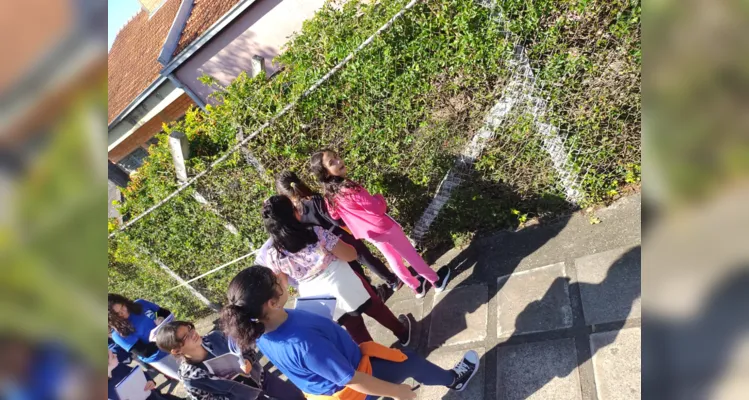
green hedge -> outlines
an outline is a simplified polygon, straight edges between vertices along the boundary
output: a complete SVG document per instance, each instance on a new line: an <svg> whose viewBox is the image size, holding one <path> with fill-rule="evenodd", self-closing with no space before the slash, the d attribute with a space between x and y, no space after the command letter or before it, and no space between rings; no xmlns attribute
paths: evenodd
<svg viewBox="0 0 749 400"><path fill-rule="evenodd" d="M195 316L199 307L183 290L163 295L163 289L175 285L149 261L124 250L141 245L186 279L194 277L259 246L266 238L258 215L263 200L273 192L272 176L288 168L310 179L305 169L311 152L326 146L341 151L351 167L352 178L387 197L394 216L410 231L463 147L482 124L488 109L497 102L510 76L510 61L518 39L526 46L538 78L538 93L550 103L547 121L556 125L567 141L574 166L587 174L583 185L589 202L606 201L623 182L639 180L639 3L588 1L502 1L504 20L498 18L498 11L467 0L424 1L420 2L321 87L248 143L248 148L267 170L262 176L238 152L194 185L219 211L220 218L196 204L188 190L117 237L110 245L110 290L157 300L187 316ZM218 87L215 96L221 105L208 107L208 112L191 110L183 121L167 126L150 152L150 157L126 191L122 213L138 215L177 187L165 136L174 131L184 132L192 143L188 174L197 174L235 143L239 127L247 136L302 93L406 4L405 0L383 0L375 4L348 1L340 10L327 5L305 24L277 61L286 67L271 79L240 77L223 89L207 76L201 81ZM447 205L427 238L427 247L454 242L477 232L516 225L530 217L569 210L555 173L528 113L520 109L498 128L473 171L466 171L464 185ZM229 278L250 263L251 259L196 282L196 287L215 301L220 301ZM223 228L223 218L240 229L238 237Z"/></svg>

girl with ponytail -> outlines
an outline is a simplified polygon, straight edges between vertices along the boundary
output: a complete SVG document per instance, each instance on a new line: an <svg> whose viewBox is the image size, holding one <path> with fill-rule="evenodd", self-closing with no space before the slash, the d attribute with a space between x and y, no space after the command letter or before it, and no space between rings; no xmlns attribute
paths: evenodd
<svg viewBox="0 0 749 400"><path fill-rule="evenodd" d="M301 310L283 309L288 298L287 283L282 275L277 275L267 267L253 266L242 271L234 277L229 286L226 305L222 311L222 324L227 335L234 339L244 350L256 343L260 351L283 373L312 400L371 400L381 397L390 397L396 400L415 399L415 394L410 386L402 384L409 377L425 385L440 385L459 391L463 390L478 369L479 355L473 350L467 352L462 360L451 370L445 370L431 363L413 351L392 349L373 342L367 342L357 345L341 327L324 317Z"/></svg>
<svg viewBox="0 0 749 400"><path fill-rule="evenodd" d="M267 251L265 258L266 266L270 268L286 282L289 277L297 282L300 296L307 297L324 295L336 297L336 307L333 318L345 327L357 343L372 341L361 314L367 314L392 332L404 346L410 344L411 330L411 322L404 314L397 319L362 277L353 272L348 263L356 259L357 254L354 248L341 240L337 236L321 227L301 224L299 213L288 197L279 195L270 197L263 205L262 214L265 226L272 239L272 245ZM249 330L257 328L246 322L236 324ZM249 331L244 332L245 336L251 336Z"/></svg>
<svg viewBox="0 0 749 400"><path fill-rule="evenodd" d="M276 179L276 188L278 193L291 199L300 217L300 222L306 225L319 226L333 233L346 243L354 247L357 253L357 259L349 263L353 270L367 279L362 268L362 264L379 277L387 284L387 288L390 293L381 293L387 295L399 289L403 284L392 271L390 271L380 259L376 257L362 241L355 238L344 229L345 225L340 219L333 219L329 213L323 197L318 193L313 192L294 172L284 171ZM382 300L386 301L386 296L381 296Z"/></svg>

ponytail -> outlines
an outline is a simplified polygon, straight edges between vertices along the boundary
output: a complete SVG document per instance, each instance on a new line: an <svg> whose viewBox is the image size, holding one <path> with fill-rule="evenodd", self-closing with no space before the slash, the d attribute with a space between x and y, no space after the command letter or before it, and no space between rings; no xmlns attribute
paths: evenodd
<svg viewBox="0 0 749 400"><path fill-rule="evenodd" d="M250 350L255 341L265 332L265 327L261 320L265 317L264 306L270 300L280 298L282 286L271 269L261 266L252 266L241 271L232 279L227 292L227 304L221 309L221 324L227 337L231 337L244 352Z"/></svg>
<svg viewBox="0 0 749 400"><path fill-rule="evenodd" d="M243 351L249 350L254 342L265 332L265 328L264 324L247 312L242 307L234 305L226 305L221 312L221 321L227 336L232 338Z"/></svg>
<svg viewBox="0 0 749 400"><path fill-rule="evenodd" d="M296 204L303 199L306 199L311 197L316 193L303 182L294 172L288 171L283 171L276 179L275 183L277 192L281 195L288 197Z"/></svg>

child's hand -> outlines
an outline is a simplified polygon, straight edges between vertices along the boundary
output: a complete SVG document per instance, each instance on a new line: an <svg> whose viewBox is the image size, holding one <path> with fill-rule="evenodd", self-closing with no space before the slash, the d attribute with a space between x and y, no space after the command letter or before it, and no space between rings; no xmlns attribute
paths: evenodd
<svg viewBox="0 0 749 400"><path fill-rule="evenodd" d="M150 391L155 389L156 388L156 384L154 381L150 380L149 380L146 385L144 389L144 391Z"/></svg>
<svg viewBox="0 0 749 400"><path fill-rule="evenodd" d="M244 374L248 375L251 373L252 369L252 364L246 359L244 359L244 364L241 368Z"/></svg>
<svg viewBox="0 0 749 400"><path fill-rule="evenodd" d="M393 397L398 400L411 400L416 399L416 394L411 386L407 384L399 384L398 387L397 394Z"/></svg>
<svg viewBox="0 0 749 400"><path fill-rule="evenodd" d="M117 367L119 363L117 358L115 354L110 350L108 350L108 375L110 378L113 370L113 369Z"/></svg>

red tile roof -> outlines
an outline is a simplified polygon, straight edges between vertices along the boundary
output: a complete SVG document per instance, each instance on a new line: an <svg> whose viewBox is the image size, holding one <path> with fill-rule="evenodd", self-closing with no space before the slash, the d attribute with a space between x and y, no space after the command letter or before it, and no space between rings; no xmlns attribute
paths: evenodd
<svg viewBox="0 0 749 400"><path fill-rule="evenodd" d="M221 17L229 11L234 6L238 3L245 0L194 0L193 8L183 31L176 49L174 55L176 55L183 51L187 46L199 37Z"/></svg>
<svg viewBox="0 0 749 400"><path fill-rule="evenodd" d="M108 54L108 123L112 122L126 107L158 77L162 66L157 60L172 23L179 8L182 0L166 0L165 4L149 18L148 12L142 10L132 18L121 30L116 37Z"/></svg>
<svg viewBox="0 0 749 400"><path fill-rule="evenodd" d="M117 36L109 53L108 119L109 123L118 115L144 90L159 76L159 72L163 67L157 60L172 23L181 4L181 0L166 0L165 4L149 19L147 12L141 11L123 28ZM194 0L193 7L181 35L174 55L178 54L201 35L236 4L244 0Z"/></svg>

